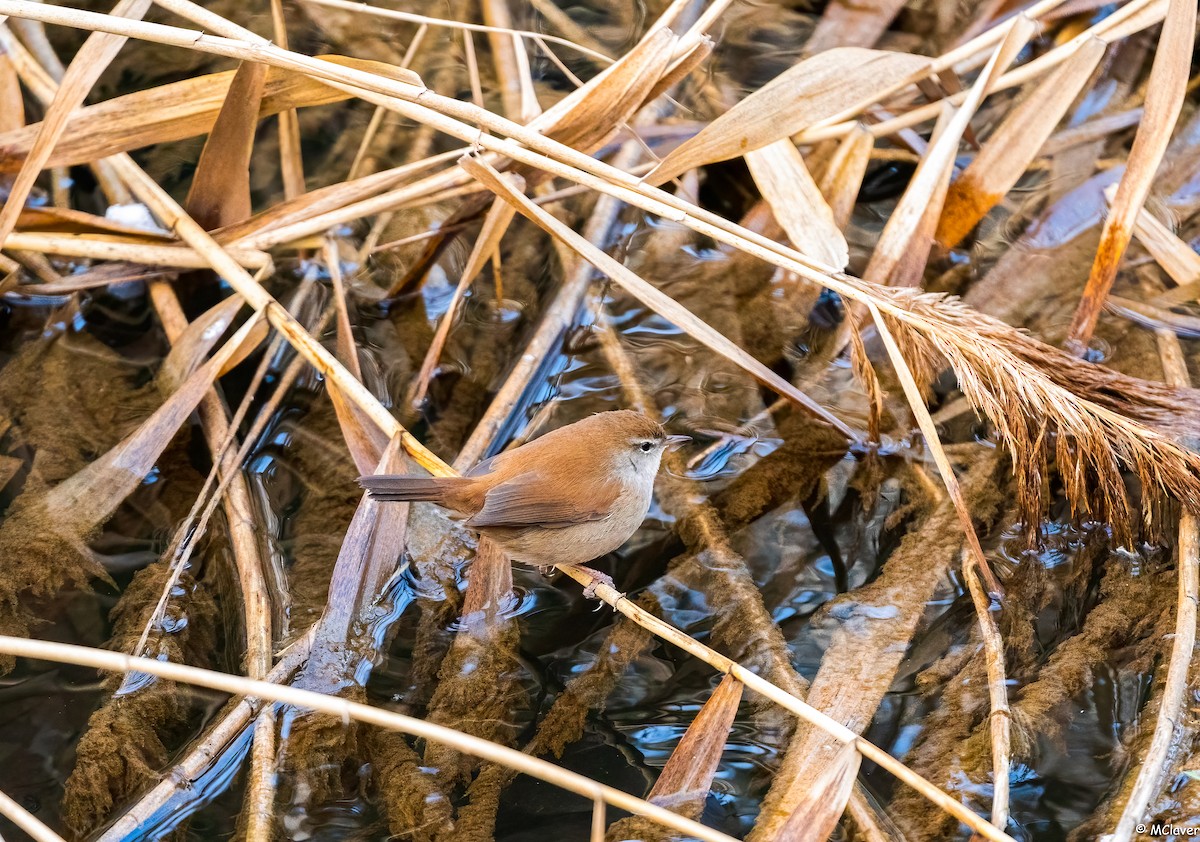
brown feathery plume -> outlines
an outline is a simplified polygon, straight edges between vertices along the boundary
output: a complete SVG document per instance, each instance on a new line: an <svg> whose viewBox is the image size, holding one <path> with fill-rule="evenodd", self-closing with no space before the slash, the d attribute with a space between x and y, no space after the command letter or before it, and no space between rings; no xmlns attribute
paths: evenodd
<svg viewBox="0 0 1200 842"><path fill-rule="evenodd" d="M1001 443L1010 451L1017 474L1019 509L1029 530L1035 530L1044 507L1043 483L1051 453L1074 514L1090 514L1112 524L1118 544L1131 542L1133 514L1120 470L1125 469L1137 476L1144 490L1143 520L1152 526L1152 500L1167 495L1194 513L1200 511L1200 455L1179 445L1171 436L1195 433L1200 420L1200 392L1134 378L1073 357L1013 327L974 311L954 297L908 289L873 288L872 295L887 297L906 311L904 319L887 318L919 382L928 385L941 368L939 358L948 361L973 409L991 422Z"/></svg>

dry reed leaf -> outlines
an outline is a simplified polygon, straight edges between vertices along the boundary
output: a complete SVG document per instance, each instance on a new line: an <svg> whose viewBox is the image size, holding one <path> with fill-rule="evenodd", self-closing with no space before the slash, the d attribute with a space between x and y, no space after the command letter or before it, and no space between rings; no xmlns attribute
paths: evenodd
<svg viewBox="0 0 1200 842"><path fill-rule="evenodd" d="M64 166L86 163L121 152L202 135L211 131L237 71L223 71L128 94L78 109L70 116L63 136L43 166ZM311 76L272 68L268 74L258 119L289 109L334 103L349 99L351 94L330 87ZM0 172L17 170L30 151L42 124L34 125L0 134ZM358 69L407 82L420 82L416 75L384 63L325 54L316 58L341 66Z"/></svg>
<svg viewBox="0 0 1200 842"><path fill-rule="evenodd" d="M202 150L184 206L188 213L207 230L229 225L250 217L251 211L249 166L268 67L262 64L242 62L238 67L216 120Z"/></svg>
<svg viewBox="0 0 1200 842"><path fill-rule="evenodd" d="M953 169L954 157L961 138L962 123L955 125L956 111L946 103L932 132L930 145L899 202L888 218L863 273L863 279L872 283L902 287L917 287L922 284L925 268L932 248L933 236L948 188Z"/></svg>
<svg viewBox="0 0 1200 842"><path fill-rule="evenodd" d="M1153 299L1155 304L1166 306L1183 303L1200 298L1200 257L1192 247L1146 210L1142 209L1136 218L1134 232L1139 241L1166 273L1179 286Z"/></svg>
<svg viewBox="0 0 1200 842"><path fill-rule="evenodd" d="M677 812L694 810L695 816L700 814L719 764L741 701L744 685L730 674L726 674L700 710L669 757L647 798L655 803Z"/></svg>
<svg viewBox="0 0 1200 842"><path fill-rule="evenodd" d="M38 129L36 137L23 163L0 212L0 246L12 231L39 174L46 165L56 144L65 131L70 115L89 93L93 85L127 40L124 36L95 32L89 35L66 71ZM139 20L151 6L151 0L119 0L109 17L127 17Z"/></svg>
<svg viewBox="0 0 1200 842"><path fill-rule="evenodd" d="M246 303L238 296L234 295L223 300L190 322L187 327L173 342L170 350L160 366L156 381L160 391L166 394L176 391L204 360L209 352L232 325L237 314Z"/></svg>
<svg viewBox="0 0 1200 842"><path fill-rule="evenodd" d="M226 362L240 349L261 318L256 312L211 359L198 369L135 431L106 453L49 491L46 498L47 510L60 518L65 528L82 535L107 518L116 508L143 480L153 467L157 459L209 390Z"/></svg>
<svg viewBox="0 0 1200 842"><path fill-rule="evenodd" d="M352 401L348 400L341 388L331 380L326 380L325 385L334 408L343 437L357 470L364 475L372 473L387 445L388 439L385 433Z"/></svg>
<svg viewBox="0 0 1200 842"><path fill-rule="evenodd" d="M666 29L659 29L641 41L632 50L586 85L571 93L529 125L542 128L543 133L559 142L585 152L591 152L606 143L643 104L660 79L668 69L677 37Z"/></svg>
<svg viewBox="0 0 1200 842"><path fill-rule="evenodd" d="M354 341L345 285L341 269L341 263L337 243L331 235L325 238L322 250L324 261L332 283L336 316L336 331L335 354L354 378L361 382L362 374L358 351Z"/></svg>
<svg viewBox="0 0 1200 842"><path fill-rule="evenodd" d="M72 234L113 234L135 239L139 238L148 243L170 242L175 239L168 233L138 228L74 209L46 206L22 209L16 228L21 231Z"/></svg>
<svg viewBox="0 0 1200 842"><path fill-rule="evenodd" d="M701 343L730 360L760 382L832 426L852 441L859 435L835 416L671 298L648 283L520 193L513 190L489 164L475 157L465 155L459 162L466 171L532 221L566 244L646 306L670 321Z"/></svg>
<svg viewBox="0 0 1200 842"><path fill-rule="evenodd" d="M414 381L410 404L418 407L423 404L433 372L455 320L456 310L467 289L485 265L489 257L496 251L503 236L508 229L516 209L508 202L493 203L487 214L468 260L424 359L421 367ZM524 192L525 180L515 173L503 175L515 191Z"/></svg>
<svg viewBox="0 0 1200 842"><path fill-rule="evenodd" d="M833 212L811 176L800 152L790 139L785 138L748 153L744 158L755 183L782 228L798 251L835 271L845 270L849 260L848 244L835 220Z"/></svg>
<svg viewBox="0 0 1200 842"><path fill-rule="evenodd" d="M832 0L826 7L812 34L804 44L805 54L815 54L831 48L844 47L873 47L905 4L906 0Z"/></svg>
<svg viewBox="0 0 1200 842"><path fill-rule="evenodd" d="M1009 191L1028 167L1090 78L1104 53L1106 46L1100 39L1090 38L1080 49L1047 78L1007 115L966 169L951 185L935 238L943 248L950 248L960 242L975 226Z"/></svg>
<svg viewBox="0 0 1200 842"><path fill-rule="evenodd" d="M1195 0L1170 0L1147 84L1144 117L1135 136L1110 212L1105 220L1100 241L1081 300L1073 318L1066 343L1073 353L1082 354L1090 339L1132 234L1136 218L1143 206L1183 105L1187 87L1195 38L1197 8Z"/></svg>
<svg viewBox="0 0 1200 842"><path fill-rule="evenodd" d="M312 652L295 686L335 693L355 682L360 660L347 651L358 629L363 629L364 614L375 602L404 552L409 506L380 503L364 493L343 539L331 577L325 606L313 642ZM405 471L403 452L397 439L392 439L369 473L395 473Z"/></svg>
<svg viewBox="0 0 1200 842"><path fill-rule="evenodd" d="M931 65L929 58L903 53L844 47L830 50L800 62L731 108L671 153L645 177L645 182L657 185L693 168L743 155L822 121L849 119L868 104L925 76Z"/></svg>
<svg viewBox="0 0 1200 842"><path fill-rule="evenodd" d="M652 102L689 76L700 64L710 56L714 49L715 45L712 39L706 36L687 52L678 58L662 75L646 97L645 102Z"/></svg>
<svg viewBox="0 0 1200 842"><path fill-rule="evenodd" d="M863 125L856 125L839 144L829 161L819 181L819 187L833 214L834 223L839 230L844 230L849 223L865 175L869 166L875 140L873 135Z"/></svg>
<svg viewBox="0 0 1200 842"><path fill-rule="evenodd" d="M775 837L776 842L826 842L835 829L853 790L861 762L861 757L852 741L844 744L815 782L812 788L800 802Z"/></svg>
<svg viewBox="0 0 1200 842"><path fill-rule="evenodd" d="M961 107L954 113L945 105L932 142L880 236L863 277L869 281L897 286L915 286L920 283L928 257L959 145L970 120L998 80L1037 30L1037 25L1026 16L1018 16L1011 23L1005 36L975 81Z"/></svg>

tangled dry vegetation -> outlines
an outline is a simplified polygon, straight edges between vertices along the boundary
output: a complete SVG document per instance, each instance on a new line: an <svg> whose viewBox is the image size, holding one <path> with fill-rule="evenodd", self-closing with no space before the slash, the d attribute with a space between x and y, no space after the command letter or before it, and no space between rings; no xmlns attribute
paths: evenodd
<svg viewBox="0 0 1200 842"><path fill-rule="evenodd" d="M1200 393L1189 386L1199 350L1200 111L1195 107L1196 0L879 0L788 5L679 0L669 3L405 2L127 0L94 9L0 0L0 668L4 672L0 816L34 838L396 838L432 841L580 837L599 839L1134 839L1141 821L1200 824L1200 732L1196 721ZM700 442L667 462L650 521L607 568L625 592L596 588L613 610L594 615L573 585L521 570L429 504L380 505L357 492L356 474L423 470L447 476L547 428L617 404L662 417Z"/></svg>

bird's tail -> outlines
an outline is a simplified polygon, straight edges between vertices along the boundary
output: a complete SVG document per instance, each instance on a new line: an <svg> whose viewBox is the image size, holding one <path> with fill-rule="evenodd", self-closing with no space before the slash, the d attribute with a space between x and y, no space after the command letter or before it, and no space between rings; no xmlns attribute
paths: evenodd
<svg viewBox="0 0 1200 842"><path fill-rule="evenodd" d="M410 475L370 475L358 477L358 483L374 498L382 501L403 502L428 501L445 505L461 488L464 479L456 477L437 477L433 478Z"/></svg>

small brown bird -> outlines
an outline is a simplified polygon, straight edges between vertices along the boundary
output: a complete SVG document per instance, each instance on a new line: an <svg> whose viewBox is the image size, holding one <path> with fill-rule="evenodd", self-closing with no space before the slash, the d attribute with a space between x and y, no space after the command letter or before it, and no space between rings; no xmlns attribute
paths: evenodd
<svg viewBox="0 0 1200 842"><path fill-rule="evenodd" d="M546 434L522 446L486 459L461 477L434 478L405 475L360 476L358 482L380 501L431 501L468 517L465 523L496 542L511 559L544 568L560 564L581 565L618 548L639 528L650 506L655 477L666 447L691 440L686 436L667 435L661 425L635 411L604 411Z"/></svg>

